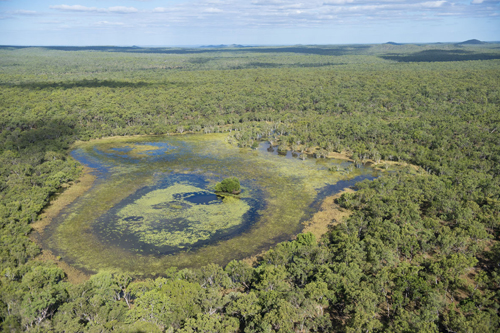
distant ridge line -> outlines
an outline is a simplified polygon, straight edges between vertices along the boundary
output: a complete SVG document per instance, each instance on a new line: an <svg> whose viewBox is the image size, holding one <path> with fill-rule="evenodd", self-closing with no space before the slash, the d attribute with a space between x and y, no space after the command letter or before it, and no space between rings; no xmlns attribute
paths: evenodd
<svg viewBox="0 0 500 333"><path fill-rule="evenodd" d="M456 44L459 45L473 45L488 44L485 42L481 41L477 39L472 39L465 41Z"/></svg>

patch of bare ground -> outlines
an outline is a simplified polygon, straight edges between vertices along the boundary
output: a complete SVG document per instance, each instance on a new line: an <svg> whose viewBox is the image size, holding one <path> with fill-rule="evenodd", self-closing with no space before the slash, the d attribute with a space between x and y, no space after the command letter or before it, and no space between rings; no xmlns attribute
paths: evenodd
<svg viewBox="0 0 500 333"><path fill-rule="evenodd" d="M374 169L380 171L385 171L392 167L399 167L397 168L405 167L409 167L415 171L422 171L423 169L416 165L410 164L406 162L392 161L385 160L375 161L371 159L363 159L363 164L371 166ZM352 158L352 153L343 151L341 152L328 152L324 157L331 159L342 160L353 162L355 161ZM311 157L315 155L322 147L314 147L307 149L303 146L299 146L299 151L304 153ZM288 147L289 150L293 148Z"/></svg>
<svg viewBox="0 0 500 333"><path fill-rule="evenodd" d="M342 160L353 161L347 154L343 153L333 152L329 152L327 156L329 158Z"/></svg>
<svg viewBox="0 0 500 333"><path fill-rule="evenodd" d="M318 240L326 233L331 226L338 224L342 222L344 218L348 217L351 213L350 211L342 208L335 202L343 193L352 193L355 191L349 188L346 188L341 192L329 197L325 198L322 203L319 211L313 215L311 219L303 223L304 227L303 231L304 233L309 232L313 234Z"/></svg>

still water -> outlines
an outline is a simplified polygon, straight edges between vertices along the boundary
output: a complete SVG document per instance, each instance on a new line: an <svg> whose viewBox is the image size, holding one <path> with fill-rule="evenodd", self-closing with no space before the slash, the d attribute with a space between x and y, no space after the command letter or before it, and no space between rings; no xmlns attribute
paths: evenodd
<svg viewBox="0 0 500 333"><path fill-rule="evenodd" d="M148 276L160 274L170 267L198 267L212 262L224 265L230 261L254 255L282 241L289 239L302 230L302 223L314 214L323 199L362 180L376 178L376 171L366 167L352 169L349 162L327 159L299 159L291 152L281 155L266 142L255 150L237 148L227 143L224 134L163 136L132 138L112 138L79 144L71 155L82 164L91 167L97 178L92 188L60 213L40 236L43 247L48 248L69 264L86 271L112 270L125 271L137 276ZM217 197L212 190L216 183L227 177L239 177L243 192L235 197Z"/></svg>

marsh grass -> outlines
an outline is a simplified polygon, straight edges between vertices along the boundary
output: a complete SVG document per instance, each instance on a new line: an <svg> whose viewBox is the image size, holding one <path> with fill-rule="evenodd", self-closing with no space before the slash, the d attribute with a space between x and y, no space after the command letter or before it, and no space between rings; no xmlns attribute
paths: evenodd
<svg viewBox="0 0 500 333"><path fill-rule="evenodd" d="M327 159L290 159L249 149L238 148L226 143L224 134L126 138L113 138L78 144L79 156L93 159L107 165L108 171L102 180L66 209L63 215L58 216L50 232L44 239L44 246L73 266L90 271L117 269L139 276L150 276L160 274L170 267L198 267L210 262L223 265L233 259L242 259L268 249L278 242L290 239L303 229L302 222L308 219L317 209L311 206L317 199L318 191L326 186L364 174L371 173L370 169L357 168L348 175L329 171L332 165L344 162ZM187 200L170 200L177 194L207 191L226 177L239 177L243 190L238 199L228 197L226 202L211 205L193 205ZM182 176L203 178L203 183L180 183L175 179ZM251 221L246 221L251 200L259 202ZM134 153L138 158L127 156L135 145L148 148ZM179 247L177 251L161 252L161 246ZM150 146L163 148L154 150L154 154L143 154ZM164 205L162 213L156 212L152 207L159 204ZM128 147L117 154L113 147ZM149 250L151 246L160 248L158 253Z"/></svg>
<svg viewBox="0 0 500 333"><path fill-rule="evenodd" d="M54 263L65 272L66 276L66 280L73 284L77 284L82 283L88 280L91 275L84 272L67 263L59 257L54 255L50 250L45 249L41 251L41 253L34 259L39 261L48 262L52 262Z"/></svg>
<svg viewBox="0 0 500 333"><path fill-rule="evenodd" d="M70 184L65 184L63 191L52 197L50 203L45 208L39 216L38 220L31 224L32 228L39 233L43 233L44 229L51 223L53 218L57 217L60 212L66 207L72 203L91 188L96 178L92 173L92 169L84 166L82 169L82 174L77 182Z"/></svg>
<svg viewBox="0 0 500 333"><path fill-rule="evenodd" d="M340 223L352 213L350 211L342 208L336 204L336 200L344 193L351 193L355 190L346 187L343 191L332 196L326 197L321 204L320 210L314 214L311 218L303 223L304 227L302 231L303 233L310 232L319 240L322 236L328 232L329 228Z"/></svg>

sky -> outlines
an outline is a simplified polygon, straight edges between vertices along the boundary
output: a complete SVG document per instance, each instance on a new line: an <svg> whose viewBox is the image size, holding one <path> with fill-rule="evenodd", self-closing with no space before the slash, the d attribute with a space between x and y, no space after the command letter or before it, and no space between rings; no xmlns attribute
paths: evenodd
<svg viewBox="0 0 500 333"><path fill-rule="evenodd" d="M500 41L500 0L439 0L435 1L417 0L382 0L378 1L360 0L121 0L0 0L0 45L37 45L41 46L58 45L85 46L94 45L137 46L175 46L232 44L255 45L340 44L384 43L390 41L406 43L457 42L472 39L487 41Z"/></svg>

